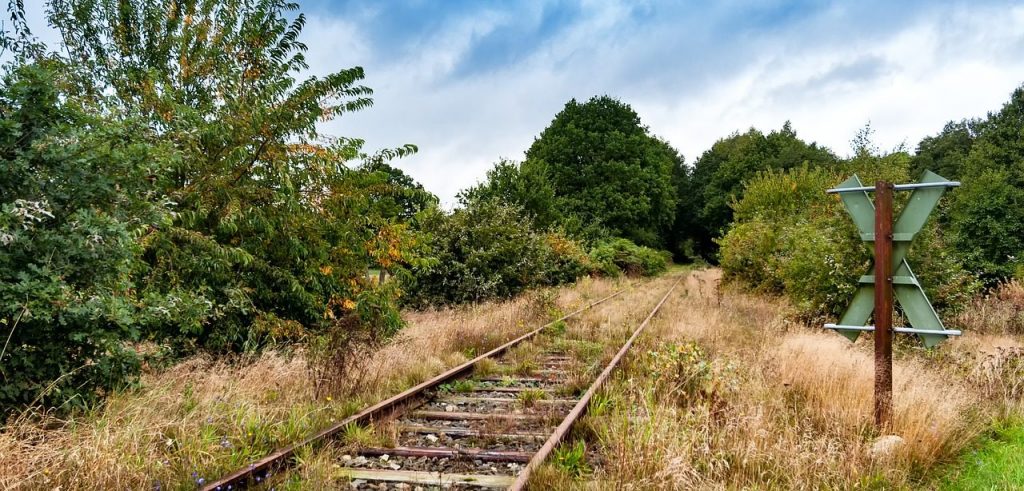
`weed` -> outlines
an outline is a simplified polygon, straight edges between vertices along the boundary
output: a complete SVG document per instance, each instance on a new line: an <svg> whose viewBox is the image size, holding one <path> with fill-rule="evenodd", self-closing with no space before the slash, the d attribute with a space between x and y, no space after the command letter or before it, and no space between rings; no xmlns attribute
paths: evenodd
<svg viewBox="0 0 1024 491"><path fill-rule="evenodd" d="M525 408L532 408L541 400L548 399L548 393L544 390L530 388L522 391L518 393L517 398L518 402Z"/></svg>
<svg viewBox="0 0 1024 491"><path fill-rule="evenodd" d="M574 478L579 478L591 472L591 469L586 460L586 444L582 441L577 441L570 445L563 444L554 450L552 459L555 465Z"/></svg>
<svg viewBox="0 0 1024 491"><path fill-rule="evenodd" d="M592 417L600 417L609 413L612 408L614 407L615 401L609 393L605 390L600 391L595 393L591 399L588 407L587 414Z"/></svg>
<svg viewBox="0 0 1024 491"><path fill-rule="evenodd" d="M195 387L193 383L187 383L183 391L181 406L181 415L189 415L198 405L198 401L195 395Z"/></svg>
<svg viewBox="0 0 1024 491"><path fill-rule="evenodd" d="M461 379L452 383L451 388L452 392L457 393L466 393L473 392L476 388L478 383L473 380L467 379Z"/></svg>
<svg viewBox="0 0 1024 491"><path fill-rule="evenodd" d="M485 377L493 375L499 372L500 370L499 364L492 358L486 358L476 363L474 367L474 374L481 377Z"/></svg>
<svg viewBox="0 0 1024 491"><path fill-rule="evenodd" d="M357 448L364 447L373 447L377 439L372 426L365 426L354 424L349 424L342 430L342 441L345 446Z"/></svg>
<svg viewBox="0 0 1024 491"><path fill-rule="evenodd" d="M512 370L515 375L525 376L529 376L535 373L538 367L536 361L532 360L525 359L517 361Z"/></svg>

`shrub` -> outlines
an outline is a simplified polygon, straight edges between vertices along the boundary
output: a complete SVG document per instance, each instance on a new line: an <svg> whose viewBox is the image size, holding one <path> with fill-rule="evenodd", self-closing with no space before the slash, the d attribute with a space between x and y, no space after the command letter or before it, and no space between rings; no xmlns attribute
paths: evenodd
<svg viewBox="0 0 1024 491"><path fill-rule="evenodd" d="M742 200L733 203L736 220L723 238L719 240L721 265L727 278L754 289L787 295L803 317L838 316L844 311L857 287L858 278L866 272L871 262L870 250L859 238L855 228L839 200L823 193L842 179L837 171L805 166L787 171L767 171L748 182ZM936 221L930 221L916 238L910 253L911 265L936 308L954 313L966 305L978 285L946 246ZM909 161L898 155L879 157L861 154L846 165L866 171L869 178L882 173L889 180L899 180Z"/></svg>
<svg viewBox="0 0 1024 491"><path fill-rule="evenodd" d="M402 222L432 200L410 188L411 182L386 165L389 160L416 151L413 145L366 155L362 140L324 135L322 123L371 106L371 89L362 85L363 69L355 67L314 76L304 75L306 47L300 40L306 19L294 1L206 2L50 2L49 23L61 32L61 46L53 52L64 60L68 80L60 85L96 101L101 110L135 114L181 154L151 176L174 203L174 221L143 239L145 266L138 284L143 295L183 299L149 333L184 351L202 348L218 351L237 351L257 347L274 338L317 333L328 330L369 287L363 279L371 266L394 273L410 260L415 237ZM358 324L359 329L387 329L383 326ZM178 305L189 309L179 315Z"/></svg>
<svg viewBox="0 0 1024 491"><path fill-rule="evenodd" d="M652 276L664 272L667 268L670 257L669 253L638 245L627 239L619 238L600 242L590 251L590 259L594 273L606 276L617 276L623 273L630 276Z"/></svg>
<svg viewBox="0 0 1024 491"><path fill-rule="evenodd" d="M407 286L410 304L424 307L430 304L461 303L492 298L507 298L531 287L558 284L574 280L587 271L586 260L578 243L557 232L543 233L534 229L532 222L519 206L506 204L496 199L483 199L470 202L450 215L435 211L420 222L420 226L432 236L430 242L432 265L414 268Z"/></svg>
<svg viewBox="0 0 1024 491"><path fill-rule="evenodd" d="M0 323L5 341L0 352L0 410L35 402L52 405L92 403L101 393L130 381L139 369L139 359L125 342L139 339L141 327L154 317L170 311L159 297L138 298L131 275L142 266L139 240L168 219L167 209L148 178L168 161L168 149L152 142L152 134L139 125L89 116L77 102L57 94L54 71L43 65L25 65L11 71L0 87L0 227Z"/></svg>
<svg viewBox="0 0 1024 491"><path fill-rule="evenodd" d="M556 285L571 282L589 273L591 266L589 257L580 243L559 231L553 231L544 235L544 247L545 255L544 262L546 270L543 276L543 283L550 285Z"/></svg>

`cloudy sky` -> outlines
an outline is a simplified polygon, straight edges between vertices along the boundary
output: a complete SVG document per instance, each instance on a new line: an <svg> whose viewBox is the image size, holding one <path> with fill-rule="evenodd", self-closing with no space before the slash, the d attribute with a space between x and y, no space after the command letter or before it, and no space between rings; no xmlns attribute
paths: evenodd
<svg viewBox="0 0 1024 491"><path fill-rule="evenodd" d="M870 121L878 147L885 149L905 143L912 149L923 136L937 132L947 120L978 116L999 108L1013 89L1024 82L1024 2L858 1L539 1L506 2L473 0L299 0L309 21L303 36L312 73L320 74L356 65L366 68L367 84L375 90L375 107L327 124L328 133L365 138L372 149L415 143L421 152L396 163L450 205L458 190L476 183L501 156L517 160L568 99L608 93L632 105L652 132L670 141L691 163L717 139L748 128L777 129L788 119L802 138L824 144L844 156L856 131ZM35 25L41 23L41 8L28 3Z"/></svg>

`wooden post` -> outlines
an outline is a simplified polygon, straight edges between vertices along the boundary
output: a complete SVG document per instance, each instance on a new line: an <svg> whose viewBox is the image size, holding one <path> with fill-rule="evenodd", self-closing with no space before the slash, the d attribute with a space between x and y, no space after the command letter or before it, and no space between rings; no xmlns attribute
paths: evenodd
<svg viewBox="0 0 1024 491"><path fill-rule="evenodd" d="M893 202L893 184L881 180L876 182L875 201L874 245L875 249L874 294L874 338L875 358L874 421L877 429L882 433L891 429L893 407L892 396L892 336L893 296L892 277L893 273L892 256Z"/></svg>

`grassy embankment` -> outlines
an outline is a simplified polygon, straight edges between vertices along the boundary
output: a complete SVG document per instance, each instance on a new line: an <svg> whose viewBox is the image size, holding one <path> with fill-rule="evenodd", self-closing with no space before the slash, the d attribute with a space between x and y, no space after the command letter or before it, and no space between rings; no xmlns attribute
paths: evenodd
<svg viewBox="0 0 1024 491"><path fill-rule="evenodd" d="M1019 459L1005 444L986 444L975 454L968 453L995 423L1013 420L1020 412L1019 403L1024 374L1021 368L1021 336L1000 328L993 311L979 317L980 306L958 322L970 324L968 335L928 352L909 340L898 345L895 366L896 419L892 433L902 436L906 444L886 456L870 450L877 435L871 421L872 387L872 351L866 336L855 344L822 329L790 323L785 303L718 287L717 271L697 271L687 281L686 292L673 298L591 412L575 437L561 452L568 455L583 442L596 466L589 472L551 463L535 481L544 489L850 489L991 488L1016 477L1010 473L996 475ZM973 457L987 463L984 471L969 468L956 475L956 462ZM1019 426L1003 435L1019 439Z"/></svg>

